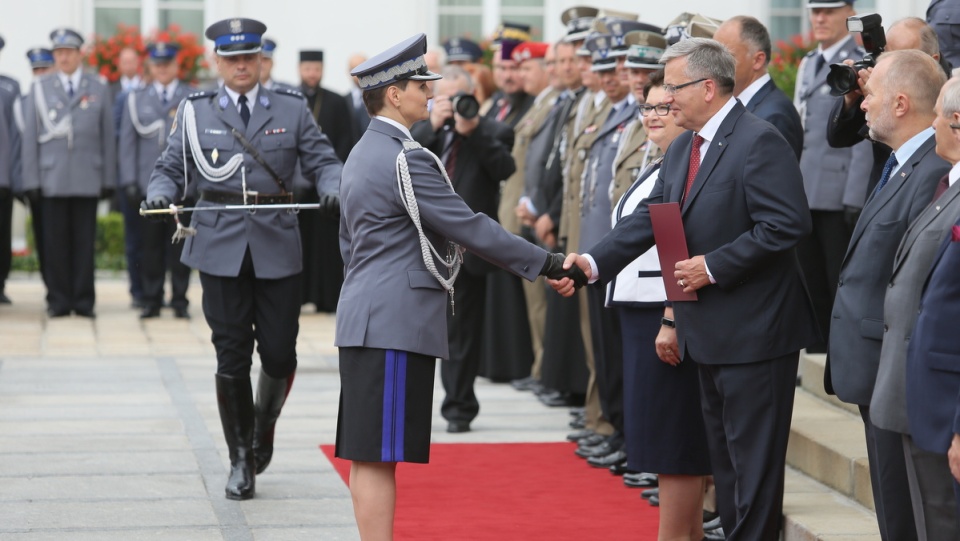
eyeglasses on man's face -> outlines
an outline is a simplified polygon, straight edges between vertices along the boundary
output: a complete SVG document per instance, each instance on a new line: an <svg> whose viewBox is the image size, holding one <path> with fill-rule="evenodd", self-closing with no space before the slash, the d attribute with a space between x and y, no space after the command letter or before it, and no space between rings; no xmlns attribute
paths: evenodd
<svg viewBox="0 0 960 541"><path fill-rule="evenodd" d="M670 104L664 104L652 105L644 104L639 106L640 114L643 116L647 116L654 112L655 112L657 116L665 116L670 113L671 108Z"/></svg>
<svg viewBox="0 0 960 541"><path fill-rule="evenodd" d="M667 95L675 95L679 91L686 87L706 81L709 78L702 78L697 80L692 81L678 85L673 85L667 84L663 85L663 89Z"/></svg>

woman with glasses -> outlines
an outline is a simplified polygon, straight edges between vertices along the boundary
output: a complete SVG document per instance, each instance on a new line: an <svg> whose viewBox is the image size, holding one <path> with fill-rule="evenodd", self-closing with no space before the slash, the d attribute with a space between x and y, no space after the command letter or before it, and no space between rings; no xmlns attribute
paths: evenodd
<svg viewBox="0 0 960 541"><path fill-rule="evenodd" d="M678 349L672 307L663 308L666 298L657 251L655 246L629 264L608 286L608 305L618 309L623 333L625 431L627 444L627 469L634 472L659 473L660 539L686 539L699 540L703 538L702 508L705 476L711 473L699 395L697 367L692 363L680 363L679 356L658 358L658 350L663 348ZM650 140L664 153L673 141L685 130L674 123L669 104L663 104L666 94L662 70L652 74L644 90L644 103L639 106L642 122ZM614 227L621 218L630 214L653 189L662 161L661 157L645 168L616 206L612 218ZM625 475L625 483L644 483L644 474Z"/></svg>

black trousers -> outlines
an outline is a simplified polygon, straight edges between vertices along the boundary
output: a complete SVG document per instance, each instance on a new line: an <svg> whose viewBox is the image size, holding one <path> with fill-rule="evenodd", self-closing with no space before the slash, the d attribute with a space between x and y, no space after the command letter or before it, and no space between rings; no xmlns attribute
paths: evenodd
<svg viewBox="0 0 960 541"><path fill-rule="evenodd" d="M543 363L541 371L541 384L548 389L577 394L585 394L590 373L587 368L582 334L580 330L580 313L579 300L576 296L568 298L555 294L552 290L547 292L546 301L547 308L543 350Z"/></svg>
<svg viewBox="0 0 960 541"><path fill-rule="evenodd" d="M701 401L722 526L728 541L777 541L781 527L786 453L793 408L799 351L784 356L753 363L726 365L699 364ZM692 361L687 354L684 362Z"/></svg>
<svg viewBox="0 0 960 541"><path fill-rule="evenodd" d="M0 293L4 292L6 279L8 278L12 262L12 222L13 200L12 194L5 196L0 196Z"/></svg>
<svg viewBox="0 0 960 541"><path fill-rule="evenodd" d="M44 274L46 279L48 308L55 311L92 312L95 302L94 277L94 248L96 232L96 214L98 198L94 197L44 197L42 201L42 226L44 261Z"/></svg>
<svg viewBox="0 0 960 541"><path fill-rule="evenodd" d="M144 254L144 228L148 225L156 225L155 223L140 216L138 203L129 200L123 193L115 198L124 220L124 239L129 285L129 290L132 300L143 300L143 278L141 274L144 264L143 260Z"/></svg>
<svg viewBox="0 0 960 541"><path fill-rule="evenodd" d="M852 234L852 227L846 223L843 211L819 211L815 210L811 212L813 227L812 234L801 240L797 247L797 254L808 288L816 317L824 343L811 345L807 350L825 352L829 337L832 308L837 289L841 265Z"/></svg>
<svg viewBox="0 0 960 541"><path fill-rule="evenodd" d="M860 405L859 409L864 423L873 496L882 541L916 541L918 537L911 499L902 434L876 427L870 420L869 406Z"/></svg>
<svg viewBox="0 0 960 541"><path fill-rule="evenodd" d="M217 374L235 377L249 376L251 365L255 340L263 371L271 377L279 379L288 377L297 367L296 344L299 327L301 278L299 274L279 279L260 279L256 277L249 249L244 258L239 275L235 277L216 276L200 272L203 294L202 301L205 318L212 331L212 341L217 353Z"/></svg>
<svg viewBox="0 0 960 541"><path fill-rule="evenodd" d="M182 242L171 243L171 239L176 229L176 223L172 218L161 222L157 222L145 220L141 225L142 251L140 257L141 266L138 273L141 280L141 298L145 306L158 309L163 303L165 275L169 269L171 278L171 308L185 308L189 305L186 296L189 283L191 269L179 261L184 247Z"/></svg>
<svg viewBox="0 0 960 541"><path fill-rule="evenodd" d="M35 251L39 265L41 277L46 287L47 282L46 280L45 263L43 224L43 203L42 199L37 199L30 202L31 223L34 240Z"/></svg>
<svg viewBox="0 0 960 541"><path fill-rule="evenodd" d="M487 279L486 275L473 275L463 271L458 277L454 291L455 309L453 315L448 307L447 324L450 358L440 362L441 379L446 394L441 407L441 413L446 420L471 422L479 413L479 404L474 391L474 382L480 367L484 334L484 319Z"/></svg>
<svg viewBox="0 0 960 541"><path fill-rule="evenodd" d="M605 307L606 286L599 284L588 285L589 313L597 382L602 410L605 418L612 424L616 431L622 434L624 429L624 417L623 388L624 380L621 330L617 311Z"/></svg>

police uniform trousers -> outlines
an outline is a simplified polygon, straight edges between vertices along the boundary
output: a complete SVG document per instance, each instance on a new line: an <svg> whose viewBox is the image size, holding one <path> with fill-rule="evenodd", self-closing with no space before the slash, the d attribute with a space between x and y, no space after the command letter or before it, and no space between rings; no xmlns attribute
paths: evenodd
<svg viewBox="0 0 960 541"><path fill-rule="evenodd" d="M584 346L580 326L580 317L579 300L577 296L568 298L548 292L546 299L546 317L543 350L543 359L540 382L546 388L579 395L585 394L589 377L589 372L586 364Z"/></svg>
<svg viewBox="0 0 960 541"><path fill-rule="evenodd" d="M617 311L605 307L606 287L598 283L588 286L587 290L590 324L591 329L597 382L600 403L603 415L613 426L615 431L622 434L624 426L623 421L623 358L620 323Z"/></svg>
<svg viewBox="0 0 960 541"><path fill-rule="evenodd" d="M161 222L142 220L142 243L141 268L139 273L142 281L142 301L146 307L160 308L163 303L165 278L168 270L170 274L171 295L170 306L175 309L186 309L189 303L186 296L190 278L191 269L180 261L183 248L183 242L172 243L171 239L176 230L176 223L171 217ZM185 206L192 206L192 202L185 202Z"/></svg>
<svg viewBox="0 0 960 541"><path fill-rule="evenodd" d="M122 215L124 223L124 239L130 295L134 302L142 301L143 295L143 279L141 274L143 266L144 240L145 219L139 215L139 204L131 201L122 192L117 195L116 201Z"/></svg>
<svg viewBox="0 0 960 541"><path fill-rule="evenodd" d="M45 286L47 286L45 260L42 211L43 205L42 199L36 199L29 202L31 219L30 221L33 235L35 251L39 266L41 278Z"/></svg>
<svg viewBox="0 0 960 541"><path fill-rule="evenodd" d="M287 378L297 367L296 344L299 327L301 278L299 274L277 279L261 279L256 277L249 248L243 260L238 277L217 276L201 272L200 279L203 290L202 303L205 318L212 331L212 341L217 353L217 374L232 377L249 377L255 340L261 361L262 370L275 379Z"/></svg>
<svg viewBox="0 0 960 541"><path fill-rule="evenodd" d="M471 422L479 413L479 404L474 391L474 382L478 374L484 340L483 327L487 285L485 274L474 275L463 268L457 278L454 290L454 309L447 308L447 330L449 346L449 359L440 362L441 380L446 394L441 407L441 413L446 420Z"/></svg>
<svg viewBox="0 0 960 541"><path fill-rule="evenodd" d="M42 201L42 227L45 272L47 288L47 305L51 311L65 313L72 311L85 314L92 313L95 302L94 277L97 197L44 197Z"/></svg>
<svg viewBox="0 0 960 541"><path fill-rule="evenodd" d="M483 358L480 374L495 382L505 382L530 376L533 360L533 349L525 298L521 279L501 269L497 269L490 272L487 276L486 308L484 315L484 337Z"/></svg>
<svg viewBox="0 0 960 541"><path fill-rule="evenodd" d="M0 293L4 292L6 281L8 277L12 262L12 225L13 195L7 195L5 196L0 196Z"/></svg>
<svg viewBox="0 0 960 541"><path fill-rule="evenodd" d="M812 352L825 352L829 337L830 325L833 303L836 293L842 262L852 235L852 226L847 225L842 211L827 211L811 210L813 230L810 235L801 240L797 246L797 254L813 305L815 315L825 343L811 346L806 349Z"/></svg>
<svg viewBox="0 0 960 541"><path fill-rule="evenodd" d="M427 463L429 459L433 393L436 364L435 358L413 352L357 347L341 347L339 351L339 368L341 387L336 440L335 456L348 460L368 462L404 462Z"/></svg>

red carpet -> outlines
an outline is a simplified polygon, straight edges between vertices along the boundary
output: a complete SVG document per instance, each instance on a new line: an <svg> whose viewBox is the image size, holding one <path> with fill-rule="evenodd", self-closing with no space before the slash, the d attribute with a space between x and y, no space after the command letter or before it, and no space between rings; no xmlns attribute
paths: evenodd
<svg viewBox="0 0 960 541"><path fill-rule="evenodd" d="M590 467L572 453L576 447L574 443L525 443L521 444L432 444L430 465L400 463L397 470L398 498L395 531L397 540L479 541L484 540L568 540L651 541L657 539L658 511L640 498L640 489L627 489L620 479L603 470ZM350 462L334 458L334 446L320 446L346 483L349 475Z"/></svg>

